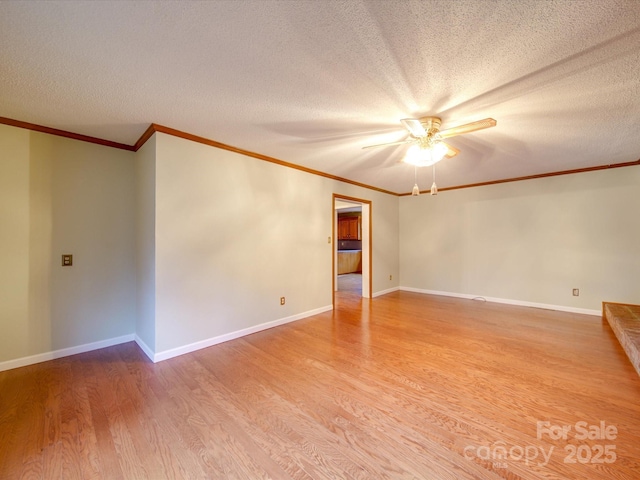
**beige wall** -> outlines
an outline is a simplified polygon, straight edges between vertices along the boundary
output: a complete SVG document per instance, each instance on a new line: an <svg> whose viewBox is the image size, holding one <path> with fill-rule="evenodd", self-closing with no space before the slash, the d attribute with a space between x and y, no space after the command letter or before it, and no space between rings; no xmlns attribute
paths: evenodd
<svg viewBox="0 0 640 480"><path fill-rule="evenodd" d="M16 358L38 349L38 337L29 335L29 304L30 200L29 156L30 154L29 131L0 126L0 333L0 361ZM49 337L48 331L44 336Z"/></svg>
<svg viewBox="0 0 640 480"><path fill-rule="evenodd" d="M136 201L135 207L136 219L136 288L137 298L136 335L138 344L145 349L147 355L152 356L155 349L155 303L156 299L155 258L155 250L156 174L156 143L154 135L135 155Z"/></svg>
<svg viewBox="0 0 640 480"><path fill-rule="evenodd" d="M387 279L392 273L397 283L398 262L398 198L263 161L163 134L156 134L156 352L164 352L266 323L330 307L332 302L331 245L326 241L332 233L333 192L373 201L373 292L398 286ZM280 306L279 299L286 296L286 305Z"/></svg>
<svg viewBox="0 0 640 480"><path fill-rule="evenodd" d="M0 204L3 228L0 234L0 300L0 369L81 351L77 349L135 337L149 356L227 335L233 335L274 322L289 321L331 306L331 245L326 240L332 234L333 192L373 201L373 294L398 286L398 198L163 134L153 136L138 153L134 153L0 125ZM60 264L61 253L74 254L74 266L63 268ZM279 306L279 297L286 296L286 306Z"/></svg>
<svg viewBox="0 0 640 480"><path fill-rule="evenodd" d="M53 352L133 334L135 327L134 215L132 210L134 190L133 153L6 126L0 125L0 330L0 362ZM74 254L74 266L62 268L60 259L63 253Z"/></svg>
<svg viewBox="0 0 640 480"><path fill-rule="evenodd" d="M640 166L453 191L417 198L392 196L159 133L138 152L133 153L0 125L0 368L15 360L134 336L152 357L282 320L297 318L331 306L331 246L326 240L332 233L333 193L372 201L373 221L373 296L401 286L416 290L487 297L574 309L599 310L601 300L639 303L640 253L640 224L633 213L640 210ZM74 254L74 267L60 267L61 253ZM580 297L572 297L571 288L580 288ZM278 305L281 295L287 298L286 306Z"/></svg>
<svg viewBox="0 0 640 480"><path fill-rule="evenodd" d="M637 214L640 210L640 167L636 166L443 192L437 196L403 197L400 201L400 266L402 287L424 290L485 297L561 307L568 309L600 311L602 301L640 303L640 222ZM572 296L572 288L580 288L580 297Z"/></svg>

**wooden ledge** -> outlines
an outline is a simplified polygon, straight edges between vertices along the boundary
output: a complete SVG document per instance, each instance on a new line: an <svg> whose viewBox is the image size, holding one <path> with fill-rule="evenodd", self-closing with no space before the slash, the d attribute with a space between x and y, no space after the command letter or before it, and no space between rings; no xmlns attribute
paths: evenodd
<svg viewBox="0 0 640 480"><path fill-rule="evenodd" d="M624 304L608 302L603 302L603 317L607 320L636 371L640 376L640 305Z"/></svg>

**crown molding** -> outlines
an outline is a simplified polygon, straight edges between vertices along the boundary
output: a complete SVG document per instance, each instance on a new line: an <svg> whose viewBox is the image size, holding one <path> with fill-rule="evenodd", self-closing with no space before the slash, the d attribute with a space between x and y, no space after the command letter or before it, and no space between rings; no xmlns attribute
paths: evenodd
<svg viewBox="0 0 640 480"><path fill-rule="evenodd" d="M77 140L129 151L136 152L157 132L237 153L254 158L341 182L399 197L410 196L412 192L402 193L394 192L333 175L247 150L225 144L206 138L157 124L151 123L134 145L129 145L71 132L4 117L0 117L0 124L2 124ZM587 172L632 166L640 166L640 159L634 161L546 173L456 186L439 188L439 192L492 185ZM419 192L427 195L429 191Z"/></svg>
<svg viewBox="0 0 640 480"><path fill-rule="evenodd" d="M243 149L225 144L203 137L184 132L168 127L156 124L152 124L150 127L154 132L163 133L195 142L237 153L254 158L319 176L368 189L391 195L398 196L398 193L372 186L316 170L284 161L279 159ZM139 140L136 145L141 141ZM145 136L147 132L141 138Z"/></svg>
<svg viewBox="0 0 640 480"><path fill-rule="evenodd" d="M528 176L516 177L457 186L438 188L438 192L485 186L514 182L536 179L557 176L581 173L617 168L632 166L640 166L640 158L639 160L634 161L611 164L567 170L532 175ZM397 195L401 197L406 196L412 196L411 192L403 193ZM419 192L422 194L430 194L429 190Z"/></svg>
<svg viewBox="0 0 640 480"><path fill-rule="evenodd" d="M30 130L53 135L72 139L96 144L109 147L130 151L135 151L133 146L89 136L75 133L59 129L44 126L12 119L4 117L0 117L0 124L2 124Z"/></svg>
<svg viewBox="0 0 640 480"><path fill-rule="evenodd" d="M153 123L144 132L134 145L129 145L49 127L7 118L0 116L0 124L3 124L72 139L129 151L136 152L157 132L170 135L217 148L222 149L290 168L368 189L398 197L398 193L372 186L298 165L275 158L246 150L168 127Z"/></svg>

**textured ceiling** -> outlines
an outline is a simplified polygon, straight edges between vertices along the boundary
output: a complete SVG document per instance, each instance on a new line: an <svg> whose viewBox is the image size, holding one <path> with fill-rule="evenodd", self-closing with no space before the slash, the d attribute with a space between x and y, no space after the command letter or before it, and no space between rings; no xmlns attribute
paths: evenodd
<svg viewBox="0 0 640 480"><path fill-rule="evenodd" d="M401 118L440 115L445 128L492 116L498 121L497 127L449 139L462 152L436 166L439 188L639 160L640 156L640 0L543 0L321 1L219 0L206 2L40 1L0 1L0 116L132 145L152 122L268 156L394 192L405 193L413 186L414 167L398 163L406 146L361 150L364 145L400 140L408 136L398 122ZM419 170L418 184L425 190L431 183L431 169Z"/></svg>

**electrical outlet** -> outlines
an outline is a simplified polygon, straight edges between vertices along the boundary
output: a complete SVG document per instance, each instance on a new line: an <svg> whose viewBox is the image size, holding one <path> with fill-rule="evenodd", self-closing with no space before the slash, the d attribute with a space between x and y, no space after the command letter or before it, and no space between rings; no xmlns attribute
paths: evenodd
<svg viewBox="0 0 640 480"><path fill-rule="evenodd" d="M62 266L72 266L73 262L73 256L70 254L63 254L62 257Z"/></svg>
<svg viewBox="0 0 640 480"><path fill-rule="evenodd" d="M329 236L328 239L328 243L331 244L331 236Z"/></svg>
<svg viewBox="0 0 640 480"><path fill-rule="evenodd" d="M285 297L281 297L280 300L280 305L285 305Z"/></svg>
<svg viewBox="0 0 640 480"><path fill-rule="evenodd" d="M389 279L391 282L392 278L392 275L389 275Z"/></svg>
<svg viewBox="0 0 640 480"><path fill-rule="evenodd" d="M573 291L573 296L579 296L579 290L578 288L574 288Z"/></svg>

